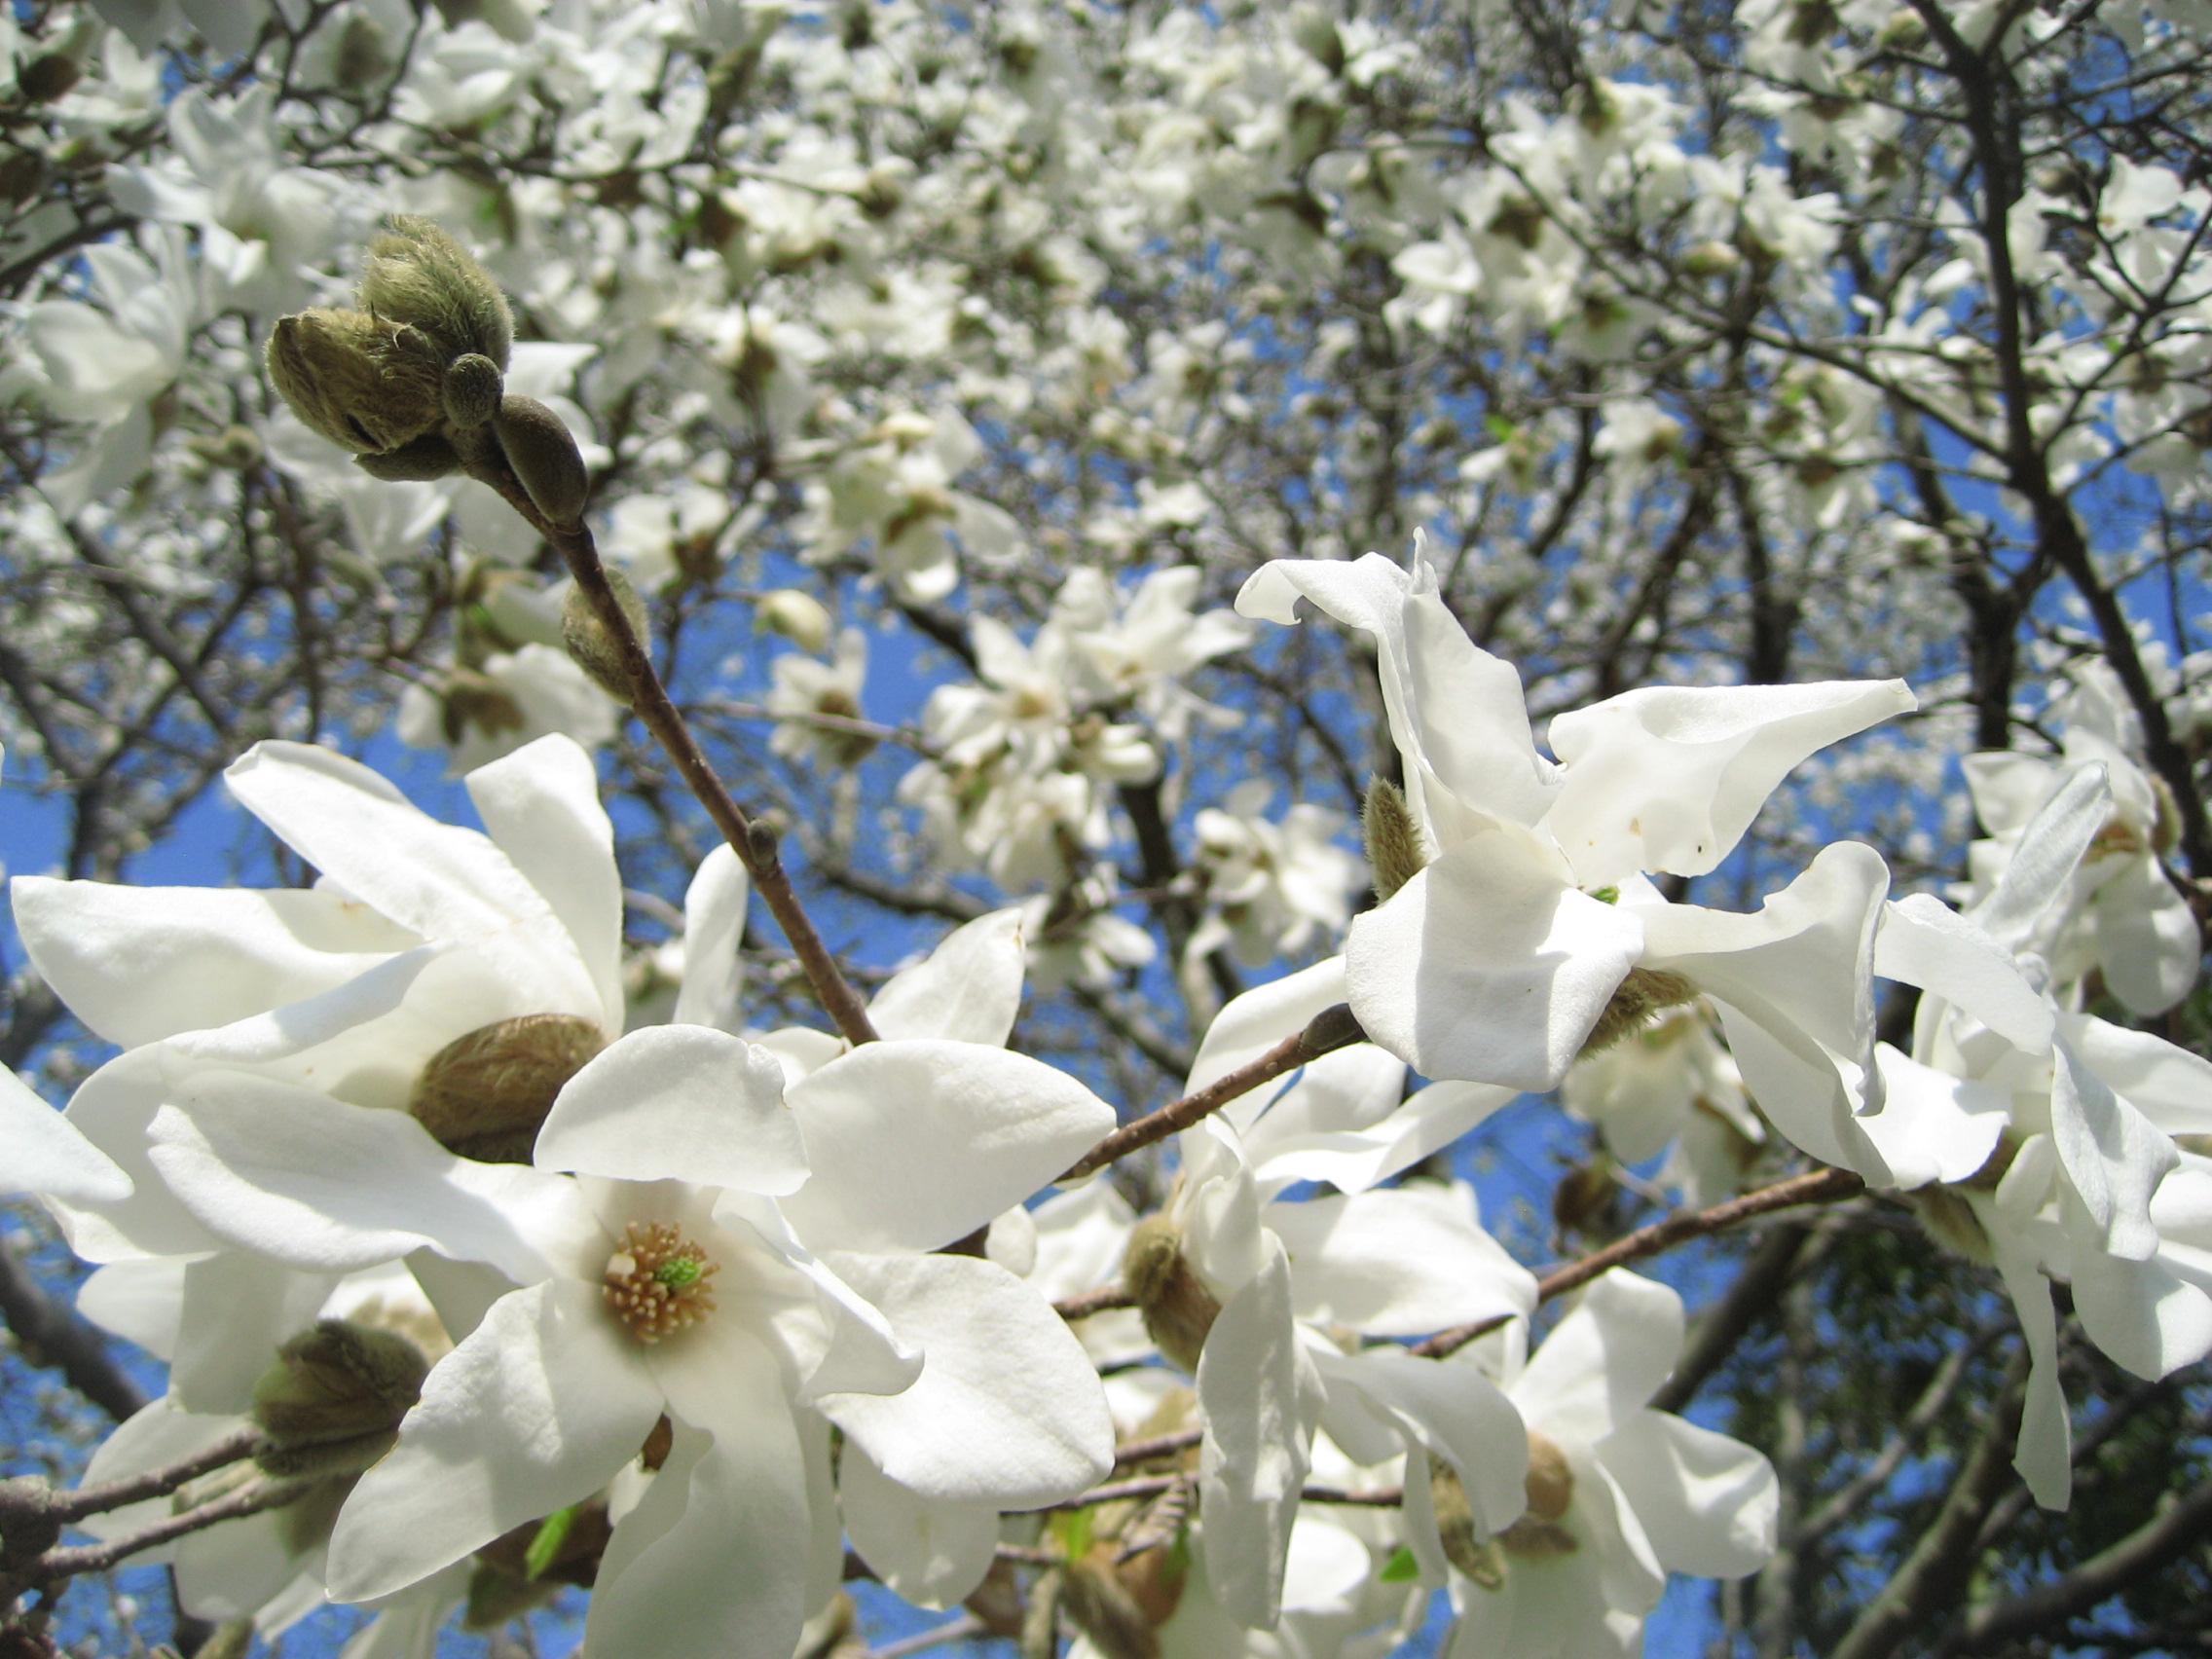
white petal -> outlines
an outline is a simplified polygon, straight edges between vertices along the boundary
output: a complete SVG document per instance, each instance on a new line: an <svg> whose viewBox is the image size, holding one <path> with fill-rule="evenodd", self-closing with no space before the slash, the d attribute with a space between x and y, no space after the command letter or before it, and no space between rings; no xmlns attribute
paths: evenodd
<svg viewBox="0 0 2212 1659"><path fill-rule="evenodd" d="M1637 871L1663 870L1684 875L1706 874L1727 857L1778 784L1806 757L1825 746L1918 706L1902 680L1716 687L1645 687L1553 719L1549 744L1566 768L1566 784L1546 822L1585 886L1618 883Z"/></svg>
<svg viewBox="0 0 2212 1659"><path fill-rule="evenodd" d="M329 1587L334 1600L357 1602L395 1591L433 1573L513 1528L588 1497L638 1453L662 1411L662 1399L634 1344L608 1314L596 1285L562 1278L503 1298L470 1336L432 1369L420 1403L404 1419L396 1448L363 1476L340 1515L330 1545Z"/></svg>
<svg viewBox="0 0 2212 1659"><path fill-rule="evenodd" d="M1324 1396L1320 1380L1296 1335L1287 1264L1278 1243L1261 1271L1223 1308L1206 1339L1196 1379L1206 1420L1200 1466L1200 1504L1207 1534L1206 1569L1214 1598L1229 1615L1249 1628L1272 1628L1279 1610L1289 1537L1310 1462L1311 1438Z"/></svg>
<svg viewBox="0 0 2212 1659"><path fill-rule="evenodd" d="M614 859L612 827L600 801L596 772L589 754L571 737L554 732L468 774L464 783L495 844L546 902L567 932L599 995L601 1024L610 1033L622 1030L624 1000L620 977L622 893Z"/></svg>
<svg viewBox="0 0 2212 1659"><path fill-rule="evenodd" d="M714 1219L718 1225L746 1230L809 1283L814 1303L806 1317L785 1320L778 1326L782 1344L797 1369L801 1401L810 1402L831 1392L896 1393L911 1385L924 1364L921 1351L900 1339L885 1315L799 1241L773 1199L725 1191L715 1204Z"/></svg>
<svg viewBox="0 0 2212 1659"><path fill-rule="evenodd" d="M336 1282L335 1275L300 1273L262 1259L231 1251L191 1263L184 1275L176 1357L170 1376L170 1390L185 1411L240 1415L250 1410L254 1385L276 1359L277 1346L312 1323Z"/></svg>
<svg viewBox="0 0 2212 1659"><path fill-rule="evenodd" d="M1597 1449L1597 1454L1635 1512L1662 1567L1671 1571L1721 1578L1743 1577L1764 1566L1774 1552L1780 1491L1773 1468L1764 1456L1749 1446L1668 1414L1644 1411L1626 1419Z"/></svg>
<svg viewBox="0 0 2212 1659"><path fill-rule="evenodd" d="M1333 1131L1356 1132L1373 1127L1396 1110L1405 1098L1405 1063L1372 1043L1358 1043L1321 1056L1301 1067L1289 1087L1271 1102L1265 1087L1233 1103L1224 1115L1243 1136L1257 1165L1268 1161L1279 1145Z"/></svg>
<svg viewBox="0 0 2212 1659"><path fill-rule="evenodd" d="M786 1096L798 1116L813 1174L782 1206L795 1232L815 1249L934 1250L958 1239L1055 1179L1114 1126L1113 1110L1074 1078L1041 1062L983 1045L936 1040L870 1043L830 1063L791 1088Z"/></svg>
<svg viewBox="0 0 2212 1659"><path fill-rule="evenodd" d="M220 1242L179 1202L150 1161L147 1129L168 1091L165 1072L165 1053L158 1048L141 1048L114 1057L79 1086L63 1119L120 1166L132 1183L130 1197L119 1202L104 1202L95 1210L79 1210L63 1199L53 1206L72 1250L86 1260L98 1262L199 1253L219 1248Z"/></svg>
<svg viewBox="0 0 2212 1659"><path fill-rule="evenodd" d="M1003 1048L1018 1012L1026 962L1022 934L1022 912L1017 906L982 916L952 932L925 960L895 975L869 1003L869 1019L882 1039L940 1038Z"/></svg>
<svg viewBox="0 0 2212 1659"><path fill-rule="evenodd" d="M0 1067L0 1193L35 1193L88 1205L120 1202L131 1196L132 1178L87 1139L82 1131L5 1067Z"/></svg>
<svg viewBox="0 0 2212 1659"><path fill-rule="evenodd" d="M1575 1308L1553 1330L1508 1391L1534 1428L1595 1444L1637 1414L1672 1373L1683 1340L1684 1320L1680 1296L1669 1287L1615 1268L1584 1289Z"/></svg>
<svg viewBox="0 0 2212 1659"><path fill-rule="evenodd" d="M991 1567L999 1535L999 1509L994 1503L921 1497L883 1475L858 1443L846 1444L838 1472L843 1518L854 1547L879 1580L907 1603L935 1609L948 1608L976 1590Z"/></svg>
<svg viewBox="0 0 2212 1659"><path fill-rule="evenodd" d="M731 1379L732 1408L750 1409L751 1428L740 1436L709 1435L679 1425L669 1459L608 1544L587 1615L586 1640L591 1651L640 1659L790 1659L803 1623L807 1543L805 1472L798 1440L771 1360L761 1351L761 1363Z"/></svg>
<svg viewBox="0 0 2212 1659"><path fill-rule="evenodd" d="M228 889L152 888L18 876L11 885L15 914L27 953L50 985L95 1035L128 1048L189 1030L218 1026L335 989L418 940L361 903L325 889L259 892Z"/></svg>
<svg viewBox="0 0 2212 1659"><path fill-rule="evenodd" d="M1557 1086L1643 945L1643 927L1628 910L1588 897L1563 882L1519 832L1503 828L1462 842L1414 877L1387 903L1353 919L1346 946L1351 1008L1370 1037L1426 1076L1543 1089Z"/></svg>
<svg viewBox="0 0 2212 1659"><path fill-rule="evenodd" d="M749 900L749 881L744 864L726 843L712 848L702 861L686 892L682 981L672 1017L675 1022L708 1026L735 1033L740 1024L739 1005L744 967L739 953Z"/></svg>
<svg viewBox="0 0 2212 1659"><path fill-rule="evenodd" d="M463 942L486 958L542 1012L568 1013L598 1019L603 999L571 936L540 893L485 835L429 819L370 769L329 751L292 743L263 742L225 773L232 792L293 850L350 893L425 940Z"/></svg>
<svg viewBox="0 0 2212 1659"><path fill-rule="evenodd" d="M2153 854L2146 852L2106 880L2097 890L2094 910L2099 958L2108 986L2126 1007L2141 1015L2162 1013L2183 999L2196 979L2202 949L2201 933L2189 905L2174 889Z"/></svg>
<svg viewBox="0 0 2212 1659"><path fill-rule="evenodd" d="M172 1359L178 1339L187 1262L174 1257L120 1262L96 1269L79 1288L76 1304L79 1312L100 1328L132 1343L165 1362Z"/></svg>
<svg viewBox="0 0 2212 1659"><path fill-rule="evenodd" d="M2127 1261L2093 1248L2077 1250L2072 1269L2076 1309L2086 1333L2110 1358L2138 1377L2155 1381L2212 1352L2212 1297L2175 1272L2162 1260Z"/></svg>
<svg viewBox="0 0 2212 1659"><path fill-rule="evenodd" d="M2013 1464L2039 1505L2048 1510L2066 1510L2071 1496L2071 1425L2059 1375L2056 1323L2048 1282L2034 1258L2000 1229L1991 1233L1995 1261L2013 1302L2030 1353L2031 1366Z"/></svg>
<svg viewBox="0 0 2212 1659"><path fill-rule="evenodd" d="M1932 895L1915 894L1887 904L1876 941L1874 972L1881 977L1914 984L1957 1006L2028 1053L2046 1052L2055 1014L2048 1000L2028 983L2011 952L1976 924L1957 914Z"/></svg>
<svg viewBox="0 0 2212 1659"><path fill-rule="evenodd" d="M544 1252L558 1241L597 1234L571 1180L517 1165L479 1163L452 1156L405 1114L342 1105L321 1095L246 1074L201 1074L154 1118L152 1160L180 1198L218 1237L305 1271L346 1272L381 1265L425 1246L457 1259L488 1262L521 1283L551 1272Z"/></svg>
<svg viewBox="0 0 2212 1659"><path fill-rule="evenodd" d="M1934 1181L1959 1182L1972 1175L1985 1164L2010 1120L2011 1090L1999 1085L1961 1078L1918 1063L1887 1044L1877 1046L1876 1058L1884 1084L1882 1110L1857 1119L1857 1125L1872 1142L1888 1166L1888 1185L1906 1191Z"/></svg>
<svg viewBox="0 0 2212 1659"><path fill-rule="evenodd" d="M924 1351L922 1373L910 1388L891 1396L848 1394L824 1397L819 1408L890 1477L924 1498L995 1502L1001 1509L1026 1509L1071 1497L1103 1477L1112 1464L1114 1428L1101 1386L1079 1342L1038 1293L991 1262L961 1256L836 1254L829 1265L887 1315L902 1338Z"/></svg>
<svg viewBox="0 0 2212 1659"><path fill-rule="evenodd" d="M2111 1254L2138 1261L2147 1260L2157 1250L2157 1233L2150 1218L2150 1201L2161 1179L2179 1161L2173 1142L2093 1072L2062 1036L2055 1044L2050 1108L2052 1140L2073 1188Z"/></svg>
<svg viewBox="0 0 2212 1659"><path fill-rule="evenodd" d="M766 1051L705 1025L674 1024L632 1031L594 1057L562 1088L538 1134L535 1160L538 1167L635 1181L673 1180L772 1196L791 1194L807 1179L808 1166L796 1118L784 1101L782 1068Z"/></svg>
<svg viewBox="0 0 2212 1659"><path fill-rule="evenodd" d="M1995 889L1967 914L2005 946L2016 949L2028 942L2045 913L2072 890L2072 877L2087 846L2108 820L2112 804L2106 770L2100 763L2078 767L2039 810L2023 831Z"/></svg>
<svg viewBox="0 0 2212 1659"><path fill-rule="evenodd" d="M1509 1087L1448 1081L1419 1089L1397 1110L1372 1127L1354 1131L1317 1132L1270 1141L1271 1150L1256 1173L1270 1185L1292 1179L1325 1182L1346 1193L1363 1192L1455 1142L1498 1110L1521 1097L1521 1090Z"/></svg>
<svg viewBox="0 0 2212 1659"><path fill-rule="evenodd" d="M1509 1528L1525 1511L1529 1444L1524 1418L1502 1392L1468 1365L1443 1365L1391 1348L1376 1348L1329 1367L1329 1376L1364 1392L1374 1408L1393 1419L1412 1443L1447 1460L1460 1477L1481 1535ZM1408 1463L1418 1481L1422 1459L1415 1456Z"/></svg>
<svg viewBox="0 0 2212 1659"><path fill-rule="evenodd" d="M1422 1186L1269 1205L1262 1220L1280 1236L1291 1258L1294 1306L1301 1319L1380 1336L1414 1336L1496 1315L1530 1315L1535 1308L1536 1280L1476 1223L1468 1190Z"/></svg>
<svg viewBox="0 0 2212 1659"><path fill-rule="evenodd" d="M2113 1089L2161 1130L2174 1135L2212 1131L2212 1062L2151 1033L2127 1029L2090 1016L2075 1015L2062 1017L2059 1027L2083 1062Z"/></svg>

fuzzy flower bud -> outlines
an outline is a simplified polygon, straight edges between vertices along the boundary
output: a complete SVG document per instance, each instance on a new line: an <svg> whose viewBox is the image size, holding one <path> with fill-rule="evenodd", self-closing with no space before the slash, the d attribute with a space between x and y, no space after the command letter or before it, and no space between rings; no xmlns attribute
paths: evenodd
<svg viewBox="0 0 2212 1659"><path fill-rule="evenodd" d="M1195 1374L1202 1346L1221 1307L1181 1253L1182 1231L1164 1214L1144 1217L1133 1229L1124 1253L1123 1286L1139 1307L1148 1333L1164 1356L1187 1372Z"/></svg>
<svg viewBox="0 0 2212 1659"><path fill-rule="evenodd" d="M507 462L543 518L558 529L580 524L589 494L589 474L574 439L557 414L537 400L510 394L498 402L494 424Z"/></svg>
<svg viewBox="0 0 2212 1659"><path fill-rule="evenodd" d="M350 311L315 309L277 319L269 344L267 361L276 387L304 423L327 439L356 454L382 454L402 448L431 429L444 416L440 389L444 368L434 343L412 327Z"/></svg>
<svg viewBox="0 0 2212 1659"><path fill-rule="evenodd" d="M561 1088L605 1047L605 1037L595 1023L571 1014L542 1014L500 1020L454 1040L430 1059L413 1091L408 1110L439 1143L458 1155L483 1161L531 1162L537 1133Z"/></svg>
<svg viewBox="0 0 2212 1659"><path fill-rule="evenodd" d="M265 1471L280 1477L358 1472L383 1456L395 1441L400 1420L419 1398L429 1365L413 1343L393 1333L327 1318L281 1346L277 1361L255 1385L252 1416L269 1443L256 1458Z"/></svg>
<svg viewBox="0 0 2212 1659"><path fill-rule="evenodd" d="M1372 777L1363 802L1362 827L1365 853L1373 872L1378 902L1386 902L1430 862L1420 830L1398 788L1382 777Z"/></svg>
<svg viewBox="0 0 2212 1659"><path fill-rule="evenodd" d="M467 251L429 218L399 214L369 245L358 294L360 306L377 317L417 329L436 344L442 365L474 353L489 359L495 372L503 372L510 358L513 334L512 314L498 284Z"/></svg>

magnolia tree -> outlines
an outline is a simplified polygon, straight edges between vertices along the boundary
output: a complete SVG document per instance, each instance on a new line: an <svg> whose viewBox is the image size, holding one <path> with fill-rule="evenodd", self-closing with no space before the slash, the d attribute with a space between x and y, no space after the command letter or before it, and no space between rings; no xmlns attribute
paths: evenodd
<svg viewBox="0 0 2212 1659"><path fill-rule="evenodd" d="M722 0L21 0L0 12L0 677L13 919L0 1078L1 1380L0 1653L582 1651L606 1659L848 1659L992 1641L1027 1659L1596 1659L1655 1651L1842 1655L2194 1651L2212 1637L2212 1007L2195 986L2212 895L2212 653L2197 651L2212 534L2212 11L2196 0L1817 0L1235 4Z"/></svg>

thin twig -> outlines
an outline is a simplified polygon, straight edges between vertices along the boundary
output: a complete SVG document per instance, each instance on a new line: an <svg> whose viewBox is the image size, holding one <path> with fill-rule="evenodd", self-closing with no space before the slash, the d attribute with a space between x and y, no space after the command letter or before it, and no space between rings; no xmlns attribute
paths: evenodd
<svg viewBox="0 0 2212 1659"><path fill-rule="evenodd" d="M1365 1040L1365 1034L1346 1006L1339 1004L1316 1015L1302 1031L1282 1041L1252 1061L1198 1090L1125 1125L1106 1137L1060 1179L1073 1180L1091 1173L1132 1153L1192 1125L1244 1094L1329 1052Z"/></svg>
<svg viewBox="0 0 2212 1659"><path fill-rule="evenodd" d="M1823 1167L1700 1211L1682 1211L1640 1230L1588 1256L1561 1268L1539 1280L1538 1303L1551 1301L1597 1278L1616 1267L1659 1253L1689 1239L1724 1231L1762 1214L1805 1204L1830 1202L1854 1197L1865 1189L1862 1179L1850 1171ZM1438 1334L1412 1346L1410 1352L1425 1357L1443 1357L1507 1323L1510 1316L1497 1316Z"/></svg>
<svg viewBox="0 0 2212 1659"><path fill-rule="evenodd" d="M74 1523L87 1516L110 1511L147 1499L166 1495L193 1479L252 1456L262 1445L260 1429L248 1425L189 1456L130 1478L54 1494L50 1508L57 1520Z"/></svg>
<svg viewBox="0 0 2212 1659"><path fill-rule="evenodd" d="M255 1483L216 1500L177 1514L126 1536L96 1544L51 1550L40 1558L33 1568L38 1578L47 1581L109 1569L131 1556L223 1522L289 1504L306 1494L314 1482L267 1480Z"/></svg>
<svg viewBox="0 0 2212 1659"><path fill-rule="evenodd" d="M1101 1287L1053 1304L1054 1310L1064 1319L1072 1322L1103 1312L1136 1306L1135 1299L1119 1283Z"/></svg>

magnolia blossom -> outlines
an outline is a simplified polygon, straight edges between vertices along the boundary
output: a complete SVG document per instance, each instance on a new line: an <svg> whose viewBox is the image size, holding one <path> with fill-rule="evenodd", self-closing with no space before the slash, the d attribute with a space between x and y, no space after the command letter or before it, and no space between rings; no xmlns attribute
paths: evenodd
<svg viewBox="0 0 2212 1659"><path fill-rule="evenodd" d="M1274 791L1268 781L1255 779L1236 786L1221 808L1201 808L1194 823L1198 842L1196 861L1205 874L1208 913L1188 946L1195 958L1229 942L1241 962L1256 967L1306 946L1317 929L1332 935L1348 920L1350 894L1363 880L1358 861L1335 842L1347 826L1343 814L1309 803L1294 804L1278 825L1263 816Z"/></svg>
<svg viewBox="0 0 2212 1659"><path fill-rule="evenodd" d="M864 690L867 666L866 637L861 630L847 627L837 634L834 659L827 664L801 652L787 651L775 657L771 668L773 682L765 706L780 719L769 741L772 753L819 766L852 767L875 748L872 737L792 717L814 715L865 719Z"/></svg>
<svg viewBox="0 0 2212 1659"><path fill-rule="evenodd" d="M1969 847L1970 897L1986 896L2003 875L2032 819L2068 779L2093 763L2103 766L2111 795L2111 814L2071 877L2077 890L2068 903L2047 912L2047 920L2062 931L2033 942L2061 985L2074 983L2094 964L2115 996L2138 1014L2159 1014L2184 997L2195 980L2202 944L2195 917L2167 875L2159 856L2171 851L2177 829L2159 782L2140 764L2135 717L2113 671L2099 661L2078 666L2067 710L2062 752L2054 759L2005 751L1971 755L1962 763L1978 817L1992 834Z"/></svg>
<svg viewBox="0 0 2212 1659"><path fill-rule="evenodd" d="M1706 874L1729 855L1774 786L1813 750L1916 705L1901 682L1636 690L1552 720L1556 764L1535 752L1515 670L1473 645L1438 596L1434 572L1418 550L1412 574L1375 554L1350 565L1278 560L1254 574L1237 601L1246 613L1293 623L1302 596L1377 638L1390 729L1406 765L1406 801L1426 864L1379 907L1353 920L1346 948L1351 1006L1369 1034L1424 1074L1532 1088L1555 1088L1605 1017L1631 1028L1647 1013L1703 991L1718 1006L1737 1060L1767 1115L1801 1147L1832 1163L1876 1161L1854 1116L1879 1102L1871 1068L1870 951L1888 869L1870 847L1834 844L1754 915L1666 903L1642 871Z"/></svg>
<svg viewBox="0 0 2212 1659"><path fill-rule="evenodd" d="M1754 1449L1645 1405L1674 1368L1685 1332L1679 1296L1664 1286L1616 1269L1592 1284L1526 1365L1507 1344L1498 1356L1500 1382L1529 1434L1528 1510L1511 1527L1460 1553L1450 1584L1456 1619L1449 1650L1454 1659L1551 1659L1556 1656L1640 1653L1642 1620L1659 1602L1670 1571L1732 1579L1759 1569L1773 1552L1780 1493L1771 1464Z"/></svg>
<svg viewBox="0 0 2212 1659"><path fill-rule="evenodd" d="M1661 1185L1679 1189L1684 1205L1700 1208L1733 1192L1766 1134L1734 1061L1715 1039L1711 1015L1698 1007L1673 1009L1613 1046L1578 1060L1562 1083L1561 1100L1569 1113L1597 1124L1609 1154L1625 1165L1667 1155L1656 1178Z"/></svg>

